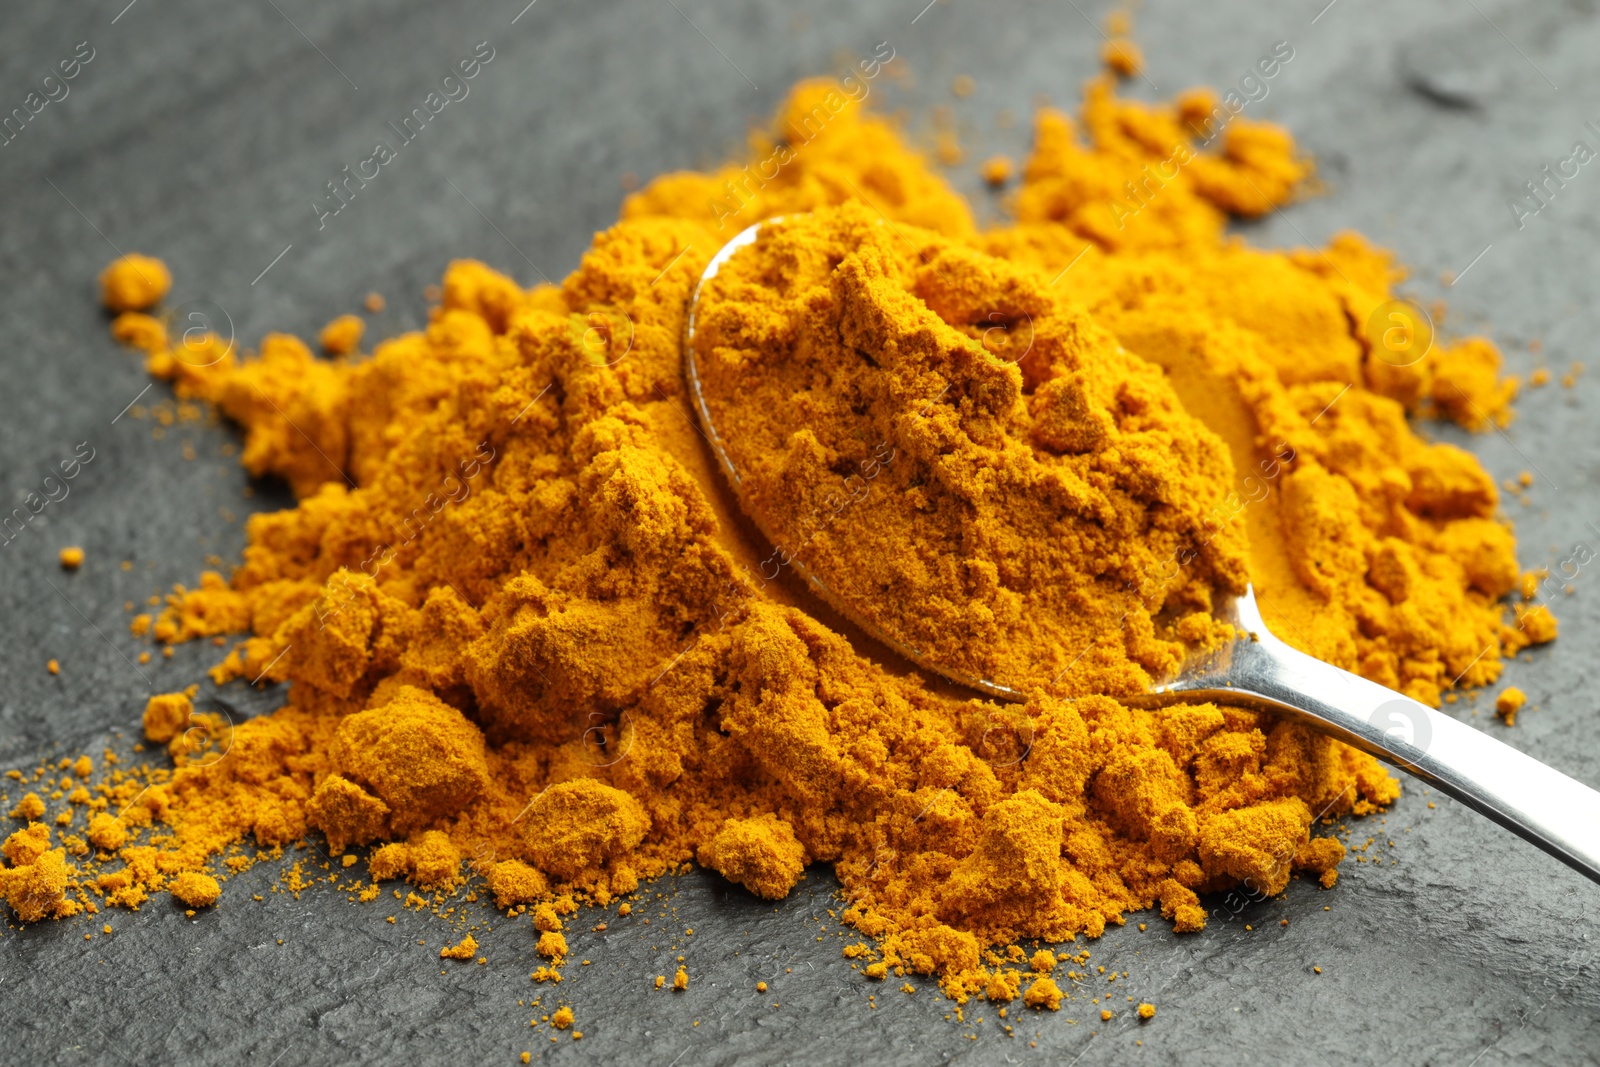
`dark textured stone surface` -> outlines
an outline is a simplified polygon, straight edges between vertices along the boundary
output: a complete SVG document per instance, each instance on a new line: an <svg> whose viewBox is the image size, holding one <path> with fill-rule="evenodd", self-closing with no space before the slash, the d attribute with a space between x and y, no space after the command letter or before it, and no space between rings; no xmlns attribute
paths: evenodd
<svg viewBox="0 0 1600 1067"><path fill-rule="evenodd" d="M720 159L797 77L837 70L886 39L912 65L914 85L873 88L924 128L933 103L952 105L972 160L1026 148L1027 128L998 129L1000 109L1024 113L1037 93L1070 107L1093 67L1104 4L862 5L579 4L540 0L512 24L522 1L209 4L193 0L11 5L0 33L0 111L9 111L85 38L96 58L0 155L0 491L10 507L81 441L96 454L69 494L0 551L0 768L130 741L147 692L186 685L217 655L208 644L140 669L121 605L195 576L208 552L236 559L243 529L220 515L283 503L269 486L247 501L226 428L190 425L153 440L150 422L115 416L149 384L136 359L107 340L92 281L115 247L165 256L178 279L174 299L220 304L246 344L270 328L309 333L375 288L390 298L369 337L420 324L423 289L453 256L476 255L526 281L570 271L593 231L614 219L623 172L649 175ZM1102 1023L1079 998L1055 1016L1016 1010L1008 1038L990 1006L970 1005L963 1025L925 982L914 996L863 982L842 959L829 875L819 870L776 910L697 874L655 887L675 893L600 934L581 933L561 987L535 989L529 929L506 922L484 942L489 965L437 967L443 924L315 888L297 899L268 892L280 865L266 864L231 882L221 907L190 920L164 903L110 916L116 935L82 940L102 920L0 930L0 1060L12 1062L512 1062L523 1048L548 1059L693 1064L752 1062L1550 1063L1592 1061L1600 1042L1595 886L1453 803L1412 788L1388 817L1352 825L1354 842L1376 835L1375 862L1348 864L1331 894L1295 883L1286 897L1217 916L1203 934L1177 939L1151 915L1092 944L1096 962L1129 973L1125 990L1161 1008L1151 1024ZM1328 192L1248 228L1261 244L1318 243L1345 226L1370 234L1417 268L1416 293L1450 298L1452 330L1487 329L1505 344L1514 371L1587 359L1600 317L1591 293L1600 177L1589 166L1519 231L1505 199L1600 121L1600 22L1592 4L1334 3L1188 5L1152 0L1138 21L1151 72L1134 93L1234 82L1281 38L1297 53L1250 114L1284 120L1319 158ZM1578 540L1600 547L1600 452L1591 427L1599 381L1528 394L1512 431L1469 439L1498 479L1535 471L1530 507L1509 501L1528 567L1562 560ZM1600 782L1593 661L1600 597L1587 570L1557 602L1563 640L1507 671L1535 706L1504 732L1482 699L1450 709L1591 785ZM320 233L309 203L483 39L497 50L482 76ZM573 1003L584 1041L530 1032L525 999ZM650 988L682 952L694 981L683 995ZM233 689L223 695L248 716L281 698ZM82 572L62 574L54 553L75 542L90 554ZM973 97L950 96L955 74L977 79ZM1453 289L1439 278L1473 265ZM978 193L970 165L955 180Z"/></svg>

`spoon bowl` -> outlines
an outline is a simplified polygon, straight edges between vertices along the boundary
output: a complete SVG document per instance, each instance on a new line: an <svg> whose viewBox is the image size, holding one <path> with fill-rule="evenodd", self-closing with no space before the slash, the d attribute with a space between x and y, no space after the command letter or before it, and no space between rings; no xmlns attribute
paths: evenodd
<svg viewBox="0 0 1600 1067"><path fill-rule="evenodd" d="M788 216L776 216L742 230L719 250L708 263L691 296L685 327L685 373L688 389L705 435L730 486L743 505L744 479L719 430L707 401L696 359L694 344L700 299L706 285L736 253L754 243L763 227L780 223ZM798 557L794 556L786 561L811 591L859 629L906 660L963 686L1006 701L1023 702L1028 697L1024 691L995 680L977 677L939 663L885 631L856 610ZM769 544L777 544L777 539L748 508L746 514Z"/></svg>

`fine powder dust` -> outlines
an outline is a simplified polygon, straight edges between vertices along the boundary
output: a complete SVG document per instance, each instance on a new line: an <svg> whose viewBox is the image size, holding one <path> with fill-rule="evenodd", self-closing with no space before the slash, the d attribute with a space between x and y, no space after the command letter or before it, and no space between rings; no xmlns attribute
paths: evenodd
<svg viewBox="0 0 1600 1067"><path fill-rule="evenodd" d="M29 824L5 841L0 888L21 921L139 905L165 891L192 909L229 901L228 875L319 831L362 900L408 882L431 901L489 895L547 960L535 977L555 978L567 955L561 917L584 901L627 911L640 881L700 863L765 898L784 897L811 862L832 865L863 941L845 950L867 976L936 974L946 993L1057 1008L1078 976L1016 942L1072 940L1154 906L1182 932L1206 925L1199 894L1238 887L1273 895L1301 872L1331 888L1344 847L1309 833L1319 819L1372 812L1398 797L1399 784L1371 758L1298 726L1224 706L1135 710L1117 702L1209 628L1210 586L1255 586L1272 629L1291 644L1425 701L1496 681L1504 657L1555 634L1548 612L1505 605L1520 576L1494 483L1469 453L1417 437L1407 414L1503 425L1515 390L1489 341L1438 342L1420 358L1391 359L1369 322L1403 275L1389 255L1346 233L1321 250L1261 251L1225 234L1230 216L1260 216L1303 190L1312 170L1283 130L1236 116L1209 142L1202 127L1217 101L1200 91L1163 105L1119 100L1109 76L1091 82L1080 119L1044 110L1004 227L980 231L968 206L896 130L826 82L803 83L750 146L751 165L663 176L632 196L564 283L527 289L475 261L450 265L427 329L324 360L293 335L270 334L247 356L212 338L173 339L149 309L168 281L147 259L107 270L115 331L187 405L211 405L241 427L249 473L286 480L298 506L251 516L243 565L176 591L133 628L164 644L244 632L212 678L291 682L285 708L235 725L207 712L193 690L151 700L146 736L171 748L177 768L41 767L14 814ZM803 352L794 376L718 393L761 484L751 510L782 544L775 552L741 514L693 417L680 348L688 296L711 254L751 222L812 212L752 254L775 288L727 292L708 360L725 368ZM823 610L793 576L793 561L862 572L838 594L870 598L870 575L892 576L880 627L1030 685L1027 703L996 704L915 675ZM1057 682L1005 657L1020 630L1051 651L1046 674L1092 646ZM819 522L830 489L852 498Z"/></svg>

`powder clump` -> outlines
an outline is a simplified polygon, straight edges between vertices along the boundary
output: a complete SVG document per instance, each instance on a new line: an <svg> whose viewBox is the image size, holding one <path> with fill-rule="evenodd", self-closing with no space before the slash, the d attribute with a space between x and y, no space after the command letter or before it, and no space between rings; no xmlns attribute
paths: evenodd
<svg viewBox="0 0 1600 1067"><path fill-rule="evenodd" d="M1059 1010L1064 993L1050 977L1039 977L1031 983L1023 996L1024 1003L1029 1007L1047 1009L1051 1011Z"/></svg>
<svg viewBox="0 0 1600 1067"><path fill-rule="evenodd" d="M485 789L488 776L482 734L461 712L437 699L432 693L410 686L398 686L390 699L377 706L348 716L339 725L329 753L333 765L353 781L366 784L389 811L390 822L397 834L428 825L459 812ZM361 825L376 832L377 808L366 803Z"/></svg>
<svg viewBox="0 0 1600 1067"><path fill-rule="evenodd" d="M364 845L385 835L389 829L389 820L392 810L386 803L339 774L330 774L319 784L306 806L307 824L323 832L327 840L331 854L339 855L352 845Z"/></svg>
<svg viewBox="0 0 1600 1067"><path fill-rule="evenodd" d="M31 791L24 794L20 801L9 813L10 818L31 821L40 818L46 811L45 803L37 793Z"/></svg>
<svg viewBox="0 0 1600 1067"><path fill-rule="evenodd" d="M506 860L491 865L485 876L488 887L494 895L497 907L504 908L535 903L548 894L549 882L540 871L520 861Z"/></svg>
<svg viewBox="0 0 1600 1067"><path fill-rule="evenodd" d="M107 309L114 312L137 312L152 307L166 295L171 285L171 275L165 263L156 258L130 253L114 261L103 271L100 278L102 301Z"/></svg>
<svg viewBox="0 0 1600 1067"><path fill-rule="evenodd" d="M468 934L461 941L454 945L442 947L439 952L440 958L468 961L476 956L478 948L478 943L472 935Z"/></svg>
<svg viewBox="0 0 1600 1067"><path fill-rule="evenodd" d="M170 887L171 895L180 902L194 908L205 907L213 904L220 898L221 888L217 880L209 875L195 871L184 871L179 874Z"/></svg>
<svg viewBox="0 0 1600 1067"><path fill-rule="evenodd" d="M630 794L588 777L552 785L534 801L524 837L527 857L534 865L564 881L571 881L632 849L642 841L651 826L650 816Z"/></svg>
<svg viewBox="0 0 1600 1067"><path fill-rule="evenodd" d="M1516 716L1526 702L1526 695L1521 689L1514 687L1508 687L1497 696L1495 704L1496 714L1502 719L1506 726L1515 726Z"/></svg>
<svg viewBox="0 0 1600 1067"><path fill-rule="evenodd" d="M320 347L328 354L337 356L348 355L356 351L365 329L365 322L356 315L346 314L331 320L321 331L318 338Z"/></svg>
<svg viewBox="0 0 1600 1067"><path fill-rule="evenodd" d="M26 847L11 847L20 835L13 835L6 843L5 853L12 866L8 868L0 867L0 893L21 922L35 922L50 917L64 917L76 912L76 906L66 899L68 872L65 850L60 848L35 852Z"/></svg>
<svg viewBox="0 0 1600 1067"><path fill-rule="evenodd" d="M86 834L88 841L96 848L104 852L113 853L121 849L127 841L128 834L126 825L114 815L103 811L92 815Z"/></svg>
<svg viewBox="0 0 1600 1067"><path fill-rule="evenodd" d="M790 824L770 812L751 819L729 818L713 838L700 846L697 855L699 862L760 897L773 900L785 897L804 872L805 853Z"/></svg>
<svg viewBox="0 0 1600 1067"><path fill-rule="evenodd" d="M144 733L147 740L163 744L170 742L189 726L194 709L189 694L182 692L153 695L147 702L142 719Z"/></svg>

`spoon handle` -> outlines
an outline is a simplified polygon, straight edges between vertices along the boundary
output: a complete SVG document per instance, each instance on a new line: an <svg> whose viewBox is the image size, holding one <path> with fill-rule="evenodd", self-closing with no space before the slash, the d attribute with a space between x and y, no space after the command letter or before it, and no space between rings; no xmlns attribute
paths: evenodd
<svg viewBox="0 0 1600 1067"><path fill-rule="evenodd" d="M1237 603L1240 627L1251 633L1222 647L1201 666L1151 694L1149 703L1210 700L1267 711L1300 721L1414 774L1600 883L1600 793L1474 728L1394 691L1305 654L1272 636L1262 621L1254 599L1246 593Z"/></svg>

